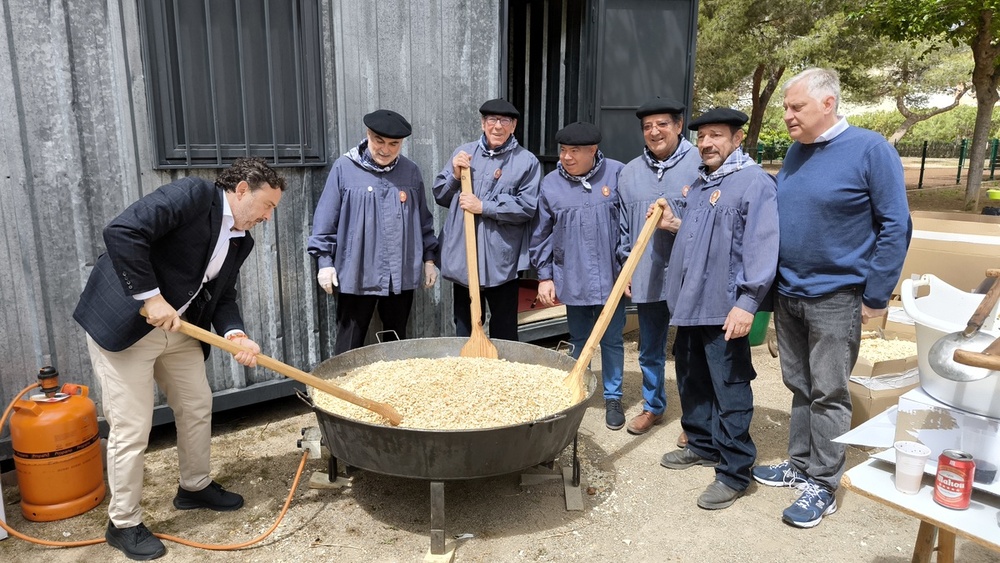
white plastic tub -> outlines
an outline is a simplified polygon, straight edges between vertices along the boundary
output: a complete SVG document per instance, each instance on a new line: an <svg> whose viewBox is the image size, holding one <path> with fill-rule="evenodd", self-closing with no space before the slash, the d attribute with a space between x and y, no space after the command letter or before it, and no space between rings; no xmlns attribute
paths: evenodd
<svg viewBox="0 0 1000 563"><path fill-rule="evenodd" d="M918 354L918 364L921 385L927 393L942 402L965 411L1000 419L1000 374L989 376L981 380L969 382L958 382L939 376L928 363L928 353L932 345L943 336L964 330L970 317L983 299L984 295L964 292L948 284L931 274L925 274L916 280L906 279L901 286L901 297L904 310L914 321ZM987 318L981 331L998 337L997 324L998 304Z"/></svg>

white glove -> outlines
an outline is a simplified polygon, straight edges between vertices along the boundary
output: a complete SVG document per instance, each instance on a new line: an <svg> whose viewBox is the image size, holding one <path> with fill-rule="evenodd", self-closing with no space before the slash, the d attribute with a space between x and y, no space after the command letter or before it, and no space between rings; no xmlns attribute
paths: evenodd
<svg viewBox="0 0 1000 563"><path fill-rule="evenodd" d="M424 287L428 288L432 287L435 283L437 279L438 274L437 269L433 261L429 261L424 263Z"/></svg>
<svg viewBox="0 0 1000 563"><path fill-rule="evenodd" d="M333 294L333 288L339 286L339 282L336 270L334 267L323 267L318 271L317 278L318 284L329 294Z"/></svg>

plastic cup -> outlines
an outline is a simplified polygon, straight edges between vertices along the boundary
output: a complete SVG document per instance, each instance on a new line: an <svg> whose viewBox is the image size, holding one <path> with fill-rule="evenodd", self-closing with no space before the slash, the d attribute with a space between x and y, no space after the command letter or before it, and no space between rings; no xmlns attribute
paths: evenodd
<svg viewBox="0 0 1000 563"><path fill-rule="evenodd" d="M925 464L931 453L930 448L918 442L910 441L896 441L894 447L896 456L895 473L895 486L898 491L908 494L915 494L919 491L923 478Z"/></svg>

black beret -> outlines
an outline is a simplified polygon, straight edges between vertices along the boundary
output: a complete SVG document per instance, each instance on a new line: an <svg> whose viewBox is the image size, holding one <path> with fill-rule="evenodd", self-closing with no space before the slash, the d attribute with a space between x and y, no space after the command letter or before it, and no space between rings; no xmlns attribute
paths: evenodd
<svg viewBox="0 0 1000 563"><path fill-rule="evenodd" d="M650 115L661 114L682 114L685 110L685 106L681 103L675 100L668 98L662 98L658 96L645 103L636 110L636 116L640 119Z"/></svg>
<svg viewBox="0 0 1000 563"><path fill-rule="evenodd" d="M747 115L740 111L728 108L713 108L692 121L687 128L695 132L700 126L708 124L727 124L738 128L743 126L749 119Z"/></svg>
<svg viewBox="0 0 1000 563"><path fill-rule="evenodd" d="M585 122L575 122L564 127L555 134L555 141L561 145L574 146L586 146L599 144L602 138L600 130L596 125Z"/></svg>
<svg viewBox="0 0 1000 563"><path fill-rule="evenodd" d="M403 116L391 110L380 109L364 116L363 121L365 126L375 133L383 137L394 139L401 139L410 136L412 131L411 126Z"/></svg>
<svg viewBox="0 0 1000 563"><path fill-rule="evenodd" d="M487 101L479 108L479 112L484 116L489 115L507 116L516 119L520 117L519 111L511 104L506 100L497 98Z"/></svg>

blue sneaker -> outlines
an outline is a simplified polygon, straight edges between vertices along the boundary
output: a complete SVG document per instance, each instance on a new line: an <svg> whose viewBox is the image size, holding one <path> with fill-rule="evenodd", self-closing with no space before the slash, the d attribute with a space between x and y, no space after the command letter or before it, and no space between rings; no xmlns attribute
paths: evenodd
<svg viewBox="0 0 1000 563"><path fill-rule="evenodd" d="M809 481L806 475L798 470L791 464L790 460L786 460L781 463L767 466L757 466L752 469L752 476L758 482L765 485L776 487L791 487L800 489Z"/></svg>
<svg viewBox="0 0 1000 563"><path fill-rule="evenodd" d="M812 528L819 524L824 516L835 513L837 509L836 501L834 493L816 483L810 481L802 487L802 493L797 501L783 511L783 521L793 526L801 528Z"/></svg>

